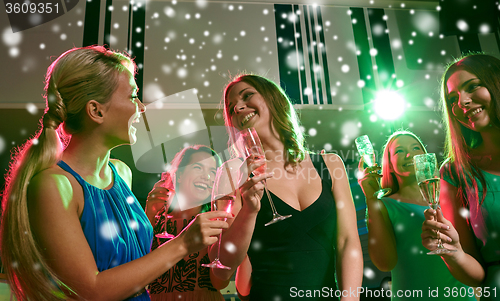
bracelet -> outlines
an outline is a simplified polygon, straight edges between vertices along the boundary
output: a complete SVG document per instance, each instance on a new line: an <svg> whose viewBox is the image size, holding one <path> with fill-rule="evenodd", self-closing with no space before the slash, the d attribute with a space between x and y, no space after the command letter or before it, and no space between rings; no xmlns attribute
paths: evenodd
<svg viewBox="0 0 500 301"><path fill-rule="evenodd" d="M143 288L132 296L129 298L134 298L139 296L143 294L143 293L147 291L148 286L147 286Z"/></svg>

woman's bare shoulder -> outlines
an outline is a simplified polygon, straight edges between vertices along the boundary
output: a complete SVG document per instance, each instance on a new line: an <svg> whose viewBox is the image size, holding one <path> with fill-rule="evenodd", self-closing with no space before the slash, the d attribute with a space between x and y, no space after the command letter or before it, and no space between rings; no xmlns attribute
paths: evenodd
<svg viewBox="0 0 500 301"><path fill-rule="evenodd" d="M34 175L31 179L28 186L28 198L33 202L41 201L45 204L53 202L58 203L62 202L66 206L73 203L79 203L79 200L83 200L83 194L82 189L77 180L68 172L64 170L57 165L51 167L41 171Z"/></svg>

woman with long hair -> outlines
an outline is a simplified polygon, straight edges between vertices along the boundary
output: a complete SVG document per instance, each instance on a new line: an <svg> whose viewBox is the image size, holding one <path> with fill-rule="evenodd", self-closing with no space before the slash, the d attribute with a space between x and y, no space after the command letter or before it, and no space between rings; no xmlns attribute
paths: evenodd
<svg viewBox="0 0 500 301"><path fill-rule="evenodd" d="M367 204L368 250L371 259L375 266L382 271L391 271L392 289L392 300L408 300L407 292L421 292L420 297L427 298L431 291L437 291L439 299L445 298L446 289L453 290L470 289L453 278L446 266L438 256L428 256L426 250L421 246L420 237L421 225L425 219L424 212L428 206L421 193L416 179L413 163L413 157L427 152L421 140L414 133L407 131L396 131L388 139L382 150L382 176L376 172L381 168L377 166L363 169L363 158L360 162L359 168L364 174L358 181L364 192ZM381 187L391 189L390 195L379 200L374 195L376 191L381 189L377 179L381 179ZM462 295L455 296L454 300L475 300L474 296Z"/></svg>
<svg viewBox="0 0 500 301"><path fill-rule="evenodd" d="M289 99L281 88L266 78L254 75L241 75L232 80L225 88L223 97L225 124L230 130L230 137L234 143L235 131L254 127L262 143L267 163L267 173L248 178L238 190L233 212L236 216L230 228L223 233L220 261L232 270L213 269L214 276L227 281L239 265L236 277L236 286L241 297L253 300L285 300L303 294L305 290L320 290L329 286L328 298L336 298L335 292L355 290L361 285L363 260L357 229L355 210L344 165L340 157L334 154L317 155L307 151L296 113ZM262 182L265 178L277 211L281 214L293 216L277 223L265 226L272 216L270 205ZM245 158L251 172L262 165L264 160ZM211 249L211 258L215 258L216 248ZM353 300L360 298L350 294Z"/></svg>
<svg viewBox="0 0 500 301"><path fill-rule="evenodd" d="M500 210L499 202L500 180L500 60L492 56L481 54L471 54L458 59L448 66L442 78L442 101L443 119L446 125L446 134L445 155L447 159L441 170L442 175L440 197L442 212L438 209L436 222L433 209L426 212L427 219L423 226L422 243L430 250L437 249L436 242L439 234L446 247L457 251L441 256L456 279L471 286L481 286L481 300L498 300L500 293L500 223L498 217Z"/></svg>
<svg viewBox="0 0 500 301"><path fill-rule="evenodd" d="M154 234L162 233L166 231L170 234L177 235L200 213L211 211L211 194L217 168L221 165L218 155L209 147L202 145L187 146L176 154L171 163L170 170L164 173L161 180L156 184L154 189L149 193L146 207L151 211L155 210L153 204L163 204L158 211L149 213L148 215L155 215ZM172 300L196 301L200 300L209 301L220 301L224 299L219 291L211 284L210 269L200 265L209 263L208 247L186 256L166 272L149 285L151 300L165 301ZM151 250L157 249L166 240L161 238L154 238ZM172 217L166 218L167 213Z"/></svg>
<svg viewBox="0 0 500 301"><path fill-rule="evenodd" d="M46 78L46 109L40 121L40 130L20 148L12 159L2 200L3 210L1 229L1 257L12 290L18 300L48 300L71 299L98 300L121 300L129 298L136 300L150 300L144 287L184 257L217 241L216 235L226 226L226 222L211 220L226 214L211 212L197 217L189 227L169 243L150 253L152 228L140 205L131 191L131 171L122 161L110 159L110 150L119 145L134 143L136 139L133 125L146 109L137 96L138 91L134 78L136 66L128 56L97 46L71 49L60 56L49 66Z"/></svg>

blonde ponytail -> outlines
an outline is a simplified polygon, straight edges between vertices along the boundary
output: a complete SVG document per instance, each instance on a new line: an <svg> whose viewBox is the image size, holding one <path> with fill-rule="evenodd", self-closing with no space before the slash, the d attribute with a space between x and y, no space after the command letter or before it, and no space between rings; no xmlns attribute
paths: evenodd
<svg viewBox="0 0 500 301"><path fill-rule="evenodd" d="M81 130L82 125L81 121L86 103L93 99L102 103L107 101L116 88L119 74L129 66L134 66L132 61L124 55L107 50L103 47L94 46L82 48L76 48L63 53L48 69L46 79L45 96L47 107L40 121L40 129L32 138L14 152L6 179L6 185L2 198L3 213L0 228L0 256L13 292L18 300L61 300L74 293L71 289L64 285L46 262L32 233L29 221L27 191L30 180L38 173L53 166L60 160L62 152L71 135Z"/></svg>
<svg viewBox="0 0 500 301"><path fill-rule="evenodd" d="M60 144L59 136L55 129L42 127L38 134L33 138L27 141L16 153L13 157L7 180L6 189L3 196L3 218L1 226L2 242L1 240L2 251L0 255L8 278L11 283L12 289L16 296L17 300L53 300L58 297L54 294L59 290L52 281L47 281L49 275L55 283L59 281L47 265L40 252L34 239L28 218L27 191L30 179L39 172L57 163L60 158Z"/></svg>

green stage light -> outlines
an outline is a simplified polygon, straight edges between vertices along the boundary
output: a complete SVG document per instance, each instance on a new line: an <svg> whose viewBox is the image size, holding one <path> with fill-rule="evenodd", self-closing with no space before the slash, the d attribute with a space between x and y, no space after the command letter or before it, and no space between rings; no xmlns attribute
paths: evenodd
<svg viewBox="0 0 500 301"><path fill-rule="evenodd" d="M374 111L381 119L386 120L395 120L402 116L405 110L406 104L404 98L395 91L384 90L377 93L374 102Z"/></svg>

